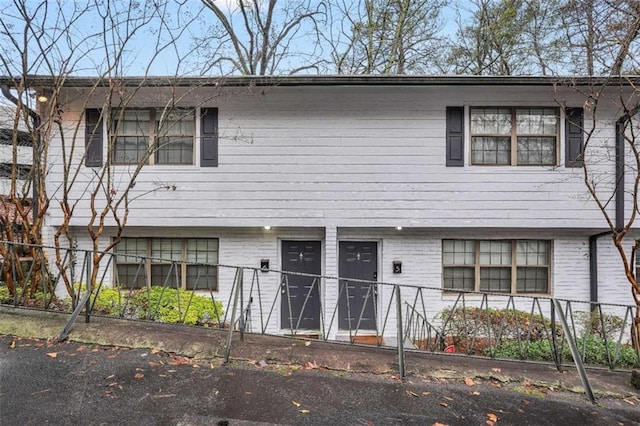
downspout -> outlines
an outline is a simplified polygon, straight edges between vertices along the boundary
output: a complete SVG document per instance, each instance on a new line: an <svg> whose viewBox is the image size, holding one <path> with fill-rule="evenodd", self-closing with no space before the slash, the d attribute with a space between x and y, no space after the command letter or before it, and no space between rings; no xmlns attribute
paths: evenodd
<svg viewBox="0 0 640 426"><path fill-rule="evenodd" d="M616 184L615 197L616 201L615 206L615 223L616 231L620 232L625 227L625 199L624 195L625 185L625 172L624 174L625 157L624 134L626 117L622 116L616 123L616 137L615 135L616 153L615 159L616 165Z"/></svg>
<svg viewBox="0 0 640 426"><path fill-rule="evenodd" d="M625 195L624 188L625 178L624 167L625 161L624 140L625 118L623 115L616 123L615 132L615 136L616 154L615 159L616 179L615 202L615 225L616 231L621 231L625 225ZM597 240L603 236L612 234L612 231L605 231L589 237L589 255L590 263L589 267L590 273L590 291L591 311L594 311L598 302L598 267Z"/></svg>
<svg viewBox="0 0 640 426"><path fill-rule="evenodd" d="M32 155L33 178L32 187L32 220L35 221L38 216L39 208L38 202L39 198L39 193L37 185L38 181L37 177L38 175L38 155L40 143L40 129L41 119L38 113L25 106L25 109L33 122L35 139L33 140ZM0 90L5 98L17 106L19 104L18 100L10 91L7 85L0 85Z"/></svg>

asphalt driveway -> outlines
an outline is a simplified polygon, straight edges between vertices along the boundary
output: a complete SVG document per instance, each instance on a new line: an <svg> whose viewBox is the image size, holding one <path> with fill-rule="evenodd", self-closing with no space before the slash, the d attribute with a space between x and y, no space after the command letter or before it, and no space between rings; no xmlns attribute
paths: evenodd
<svg viewBox="0 0 640 426"><path fill-rule="evenodd" d="M541 386L508 387L498 381L473 379L460 380L438 378L410 377L403 383L392 374L371 374L348 372L320 367L313 363L294 365L261 360L238 359L224 366L220 358L195 359L152 349L132 349L69 342L53 344L43 340L0 335L0 423L4 425L77 425L117 424L122 425L172 425L251 424L256 421L271 424L342 424L365 425L408 424L432 425L437 423L453 425L465 424L532 425L640 425L640 399L629 398L605 400L599 405L592 405L581 395L541 390Z"/></svg>

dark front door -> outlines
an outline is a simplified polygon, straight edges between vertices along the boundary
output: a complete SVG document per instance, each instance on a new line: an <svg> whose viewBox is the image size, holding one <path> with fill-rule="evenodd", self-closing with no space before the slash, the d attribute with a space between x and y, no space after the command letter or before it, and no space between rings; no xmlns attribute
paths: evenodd
<svg viewBox="0 0 640 426"><path fill-rule="evenodd" d="M373 283L358 282L350 281L349 278L354 279L372 281L377 281L377 242L340 242L339 249L339 275L341 279L339 286L339 328L345 330L376 330L376 317L377 285Z"/></svg>
<svg viewBox="0 0 640 426"><path fill-rule="evenodd" d="M281 294L281 329L320 329L320 293L319 289L321 269L321 241L282 241L282 273L280 290ZM305 276L283 273L285 272L293 272L318 275L318 277Z"/></svg>

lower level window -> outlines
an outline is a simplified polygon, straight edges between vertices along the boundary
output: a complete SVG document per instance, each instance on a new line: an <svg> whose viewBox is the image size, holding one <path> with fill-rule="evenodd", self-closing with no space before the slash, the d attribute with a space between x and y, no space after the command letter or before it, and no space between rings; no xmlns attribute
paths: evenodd
<svg viewBox="0 0 640 426"><path fill-rule="evenodd" d="M206 239L200 238L188 239L166 238L122 238L117 247L116 265L117 279L116 283L121 287L130 288L141 288L153 285L160 285L174 288L178 287L190 290L211 290L216 291L218 287L218 239Z"/></svg>
<svg viewBox="0 0 640 426"><path fill-rule="evenodd" d="M551 242L544 240L442 240L443 277L443 289L453 291L479 291L509 293L549 293L550 256Z"/></svg>

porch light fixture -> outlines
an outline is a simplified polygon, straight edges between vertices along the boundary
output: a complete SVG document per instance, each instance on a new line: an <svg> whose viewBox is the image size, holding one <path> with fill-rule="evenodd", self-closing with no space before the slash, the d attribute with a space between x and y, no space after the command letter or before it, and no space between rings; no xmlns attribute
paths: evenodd
<svg viewBox="0 0 640 426"><path fill-rule="evenodd" d="M49 99L45 94L41 93L36 96L37 101L41 103L45 103L48 102Z"/></svg>
<svg viewBox="0 0 640 426"><path fill-rule="evenodd" d="M396 230L401 231L403 229L402 226L396 226Z"/></svg>
<svg viewBox="0 0 640 426"><path fill-rule="evenodd" d="M265 231L266 230L270 230L271 228L271 226L267 225L263 227Z"/></svg>

